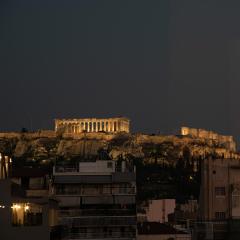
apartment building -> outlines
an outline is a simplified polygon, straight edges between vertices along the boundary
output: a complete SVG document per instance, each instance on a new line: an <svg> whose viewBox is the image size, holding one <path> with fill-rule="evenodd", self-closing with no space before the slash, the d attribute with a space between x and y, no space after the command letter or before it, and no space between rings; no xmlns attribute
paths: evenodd
<svg viewBox="0 0 240 240"><path fill-rule="evenodd" d="M240 160L236 159L217 159L209 158L203 160L201 168L201 189L200 194L199 217L195 229L195 239L240 239L240 174Z"/></svg>
<svg viewBox="0 0 240 240"><path fill-rule="evenodd" d="M67 239L118 239L131 240L136 239L136 175L134 167L124 161L99 160L92 162L80 162L74 165L56 165L53 170L52 194L59 202L59 224L66 226L68 230L68 235Z"/></svg>
<svg viewBox="0 0 240 240"><path fill-rule="evenodd" d="M52 230L56 227L57 219L57 209L58 205L57 201L48 197L48 184L46 180L48 174L44 170L36 168L24 168L12 170L12 163L11 158L0 154L0 167L1 171L0 178L0 226L1 224L0 232L1 240L19 239L30 240L34 239L37 240L53 240L57 239L53 233L52 235Z"/></svg>

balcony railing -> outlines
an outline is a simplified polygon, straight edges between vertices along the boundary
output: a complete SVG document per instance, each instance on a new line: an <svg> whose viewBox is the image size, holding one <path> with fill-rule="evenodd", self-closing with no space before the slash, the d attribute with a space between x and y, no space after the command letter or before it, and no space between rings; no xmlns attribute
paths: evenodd
<svg viewBox="0 0 240 240"><path fill-rule="evenodd" d="M134 216L118 216L120 217L114 216L109 216L99 217L93 216L95 217L78 217L68 218L62 219L62 223L65 224L69 225L69 224L75 227L81 227L100 226L132 226L136 225L136 217Z"/></svg>
<svg viewBox="0 0 240 240"><path fill-rule="evenodd" d="M79 168L75 166L55 166L54 169L56 173L69 173L67 172L71 173L74 173L79 172Z"/></svg>
<svg viewBox="0 0 240 240"><path fill-rule="evenodd" d="M76 209L72 210L59 210L59 216L63 218L64 217L69 217L86 216L127 216L136 215L136 210L134 209L85 209L77 210L79 209Z"/></svg>
<svg viewBox="0 0 240 240"><path fill-rule="evenodd" d="M108 195L112 195L131 194L135 194L136 192L135 187L129 187L125 188L106 188L99 190L101 189L80 189L82 188L76 189L63 189L65 190L60 189L56 189L56 195L72 195L87 196Z"/></svg>
<svg viewBox="0 0 240 240"><path fill-rule="evenodd" d="M49 194L49 190L41 189L37 189L33 190L26 190L26 196L29 197L47 197Z"/></svg>
<svg viewBox="0 0 240 240"><path fill-rule="evenodd" d="M70 233L70 239L109 239L115 239L113 238L120 239L132 239L136 238L136 231L134 232L121 232L113 231L115 232L107 231L109 232L95 233L86 233L82 232L76 233Z"/></svg>

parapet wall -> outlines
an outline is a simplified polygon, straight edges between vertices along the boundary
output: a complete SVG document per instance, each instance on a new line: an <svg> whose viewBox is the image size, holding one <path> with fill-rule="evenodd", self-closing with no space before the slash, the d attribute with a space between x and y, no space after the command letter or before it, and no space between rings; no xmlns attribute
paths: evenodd
<svg viewBox="0 0 240 240"><path fill-rule="evenodd" d="M218 134L212 131L208 131L203 129L199 129L184 127L182 127L181 130L181 135L186 136L190 136L196 138L200 138L212 140L216 141L223 145L230 150L236 152L236 143L233 138L233 136L227 136Z"/></svg>
<svg viewBox="0 0 240 240"><path fill-rule="evenodd" d="M0 138L20 138L24 136L26 138L32 139L37 138L55 138L57 136L55 131L47 130L38 130L40 131L32 132L28 132L24 133L18 132L0 132Z"/></svg>
<svg viewBox="0 0 240 240"><path fill-rule="evenodd" d="M79 139L77 140L86 139L104 140L108 141L111 140L117 136L119 134L117 133L105 133L101 132L93 133L77 133L79 134L71 133L64 133L59 135L57 132L50 130L38 130L40 131L32 132L28 132L24 133L18 132L0 132L0 138L5 138L10 139L15 138L19 139L23 138L28 139L47 138L55 138L61 135L62 138L67 139Z"/></svg>

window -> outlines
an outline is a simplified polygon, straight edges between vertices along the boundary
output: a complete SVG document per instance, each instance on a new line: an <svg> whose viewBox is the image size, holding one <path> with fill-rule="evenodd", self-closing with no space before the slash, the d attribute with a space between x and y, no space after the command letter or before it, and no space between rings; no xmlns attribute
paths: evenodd
<svg viewBox="0 0 240 240"><path fill-rule="evenodd" d="M15 226L37 226L42 225L42 208L40 205L28 203L14 203L11 208L12 210L12 225Z"/></svg>
<svg viewBox="0 0 240 240"><path fill-rule="evenodd" d="M215 196L225 196L226 194L225 187L215 187Z"/></svg>
<svg viewBox="0 0 240 240"><path fill-rule="evenodd" d="M112 168L113 165L112 162L108 162L107 164L107 168Z"/></svg>
<svg viewBox="0 0 240 240"><path fill-rule="evenodd" d="M215 218L218 220L225 220L226 218L226 213L224 212L215 212Z"/></svg>

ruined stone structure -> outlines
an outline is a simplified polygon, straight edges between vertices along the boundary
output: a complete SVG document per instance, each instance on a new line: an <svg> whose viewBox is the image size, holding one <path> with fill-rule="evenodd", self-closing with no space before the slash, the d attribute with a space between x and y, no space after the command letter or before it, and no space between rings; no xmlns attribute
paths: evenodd
<svg viewBox="0 0 240 240"><path fill-rule="evenodd" d="M92 132L109 132L114 133L121 132L125 132L129 133L130 129L130 120L126 118L121 117L119 118L97 119L98 118L77 119L55 119L55 131L63 130L65 134L66 133L71 133Z"/></svg>
<svg viewBox="0 0 240 240"><path fill-rule="evenodd" d="M203 129L199 129L184 127L182 127L181 130L181 135L186 136L190 136L196 138L203 138L203 139L216 141L221 144L228 149L234 152L236 152L236 143L233 138L233 136L228 136L220 135L212 131L208 131Z"/></svg>

